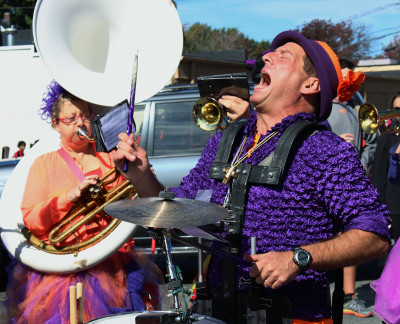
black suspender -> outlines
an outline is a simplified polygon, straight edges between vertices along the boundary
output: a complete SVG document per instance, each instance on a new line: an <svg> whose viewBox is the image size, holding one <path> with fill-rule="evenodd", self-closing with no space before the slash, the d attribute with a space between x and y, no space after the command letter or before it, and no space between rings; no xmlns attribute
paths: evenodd
<svg viewBox="0 0 400 324"><path fill-rule="evenodd" d="M295 151L302 144L304 140L317 131L328 129L324 125L306 120L295 123L289 126L283 133L278 141L275 151L258 165L252 165L244 163L239 164L236 170L238 176L232 179L232 188L230 209L233 211L235 219L227 227L227 235L235 235L233 242L240 244L237 234L241 235L243 224L243 218L245 207L246 196L250 184L263 185L279 185L286 170L290 153ZM230 168L230 159L232 159L234 143L242 137L237 135L241 132L244 127L246 120L239 120L226 129L221 139L215 159L211 166L209 174L210 178L215 179L222 180L226 174L222 171Z"/></svg>

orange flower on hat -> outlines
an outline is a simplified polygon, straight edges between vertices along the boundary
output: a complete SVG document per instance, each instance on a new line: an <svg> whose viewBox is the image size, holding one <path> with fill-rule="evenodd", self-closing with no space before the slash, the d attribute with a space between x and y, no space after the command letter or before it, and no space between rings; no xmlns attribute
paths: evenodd
<svg viewBox="0 0 400 324"><path fill-rule="evenodd" d="M357 72L351 71L349 71L345 79L339 83L337 93L339 102L344 102L350 100L355 92L359 89L365 78L365 74L358 71Z"/></svg>

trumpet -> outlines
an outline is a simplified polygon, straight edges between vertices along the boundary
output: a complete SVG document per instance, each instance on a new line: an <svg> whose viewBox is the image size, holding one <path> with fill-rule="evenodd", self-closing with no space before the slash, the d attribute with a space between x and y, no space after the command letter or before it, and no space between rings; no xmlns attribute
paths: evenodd
<svg viewBox="0 0 400 324"><path fill-rule="evenodd" d="M197 126L206 131L212 131L217 129L221 129L221 130L225 129L228 125L222 125L223 119L224 114L222 106L218 102L218 101L211 97L202 97L197 101L193 107L192 112L193 117L195 122Z"/></svg>
<svg viewBox="0 0 400 324"><path fill-rule="evenodd" d="M379 112L376 107L369 103L365 103L360 106L359 113L359 120L362 131L368 135L375 133L381 126L386 132L393 133L400 133L400 128L397 126L395 129L391 130L386 127L385 122L388 119L400 117L400 110L390 110Z"/></svg>

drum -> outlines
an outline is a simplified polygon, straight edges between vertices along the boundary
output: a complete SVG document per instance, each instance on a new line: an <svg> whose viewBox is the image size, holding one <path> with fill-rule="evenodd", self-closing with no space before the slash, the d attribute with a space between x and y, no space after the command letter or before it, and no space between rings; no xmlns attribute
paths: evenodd
<svg viewBox="0 0 400 324"><path fill-rule="evenodd" d="M100 323L105 324L109 323L128 324L134 324L157 323L156 319L160 319L159 323L161 323L161 319L164 319L166 317L172 319L175 312L159 311L148 311L144 312L132 312L120 314L116 314L103 317L87 322L85 324L94 323ZM196 318L196 323L205 324L227 324L220 320L210 317L204 315L194 314L193 313L193 317ZM172 321L163 321L162 323L175 323Z"/></svg>

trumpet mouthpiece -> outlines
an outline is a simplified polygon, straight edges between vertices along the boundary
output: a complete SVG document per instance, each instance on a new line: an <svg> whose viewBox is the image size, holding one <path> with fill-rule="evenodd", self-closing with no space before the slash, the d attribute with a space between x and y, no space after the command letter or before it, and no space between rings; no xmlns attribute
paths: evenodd
<svg viewBox="0 0 400 324"><path fill-rule="evenodd" d="M85 138L90 142L94 142L94 138L89 137L87 134L86 130L82 128L79 128L77 132L78 136L84 137Z"/></svg>

